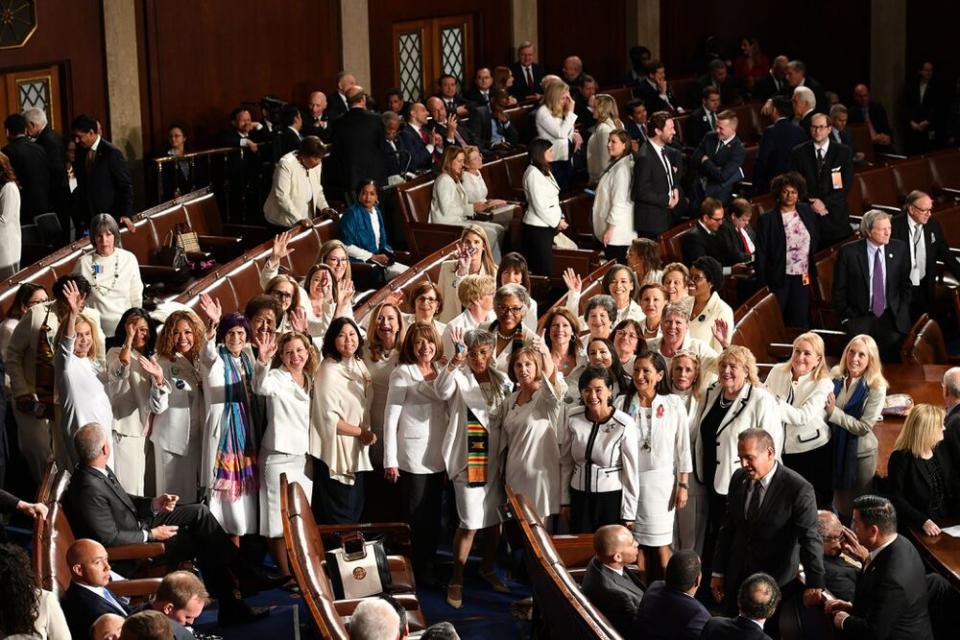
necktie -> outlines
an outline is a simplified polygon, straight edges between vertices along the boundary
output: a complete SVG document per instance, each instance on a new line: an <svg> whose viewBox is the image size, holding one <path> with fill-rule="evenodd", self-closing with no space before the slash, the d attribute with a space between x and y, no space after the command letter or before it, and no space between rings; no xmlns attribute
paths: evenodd
<svg viewBox="0 0 960 640"><path fill-rule="evenodd" d="M640 127L640 129L645 139L647 136L647 129L645 124L641 122Z"/></svg>
<svg viewBox="0 0 960 640"><path fill-rule="evenodd" d="M528 90L532 92L535 90L533 77L532 74L531 67L527 66L525 69L525 76L526 82L528 86Z"/></svg>
<svg viewBox="0 0 960 640"><path fill-rule="evenodd" d="M914 262L911 271L911 281L914 286L919 286L920 282L925 276L926 257L925 252L925 243L923 239L923 227L920 225L913 225L913 232Z"/></svg>
<svg viewBox="0 0 960 640"><path fill-rule="evenodd" d="M755 521L759 513L760 508L761 488L761 484L759 480L752 480L751 494L747 510L746 517L748 522L752 522Z"/></svg>
<svg viewBox="0 0 960 640"><path fill-rule="evenodd" d="M709 113L708 111L708 117L711 131L716 129L716 117L714 113L715 112L710 111Z"/></svg>
<svg viewBox="0 0 960 640"><path fill-rule="evenodd" d="M751 255L750 249L746 234L744 230L740 230L740 236L744 249L744 250L747 255Z"/></svg>
<svg viewBox="0 0 960 640"><path fill-rule="evenodd" d="M126 609L106 587L101 587L101 597L113 606L125 616L127 613Z"/></svg>
<svg viewBox="0 0 960 640"><path fill-rule="evenodd" d="M665 150L661 150L660 153L661 158L667 177L668 186L668 190L672 192L673 188L674 188L673 183L672 172L670 164L666 157Z"/></svg>
<svg viewBox="0 0 960 640"><path fill-rule="evenodd" d="M87 175L91 175L94 164L95 156L95 151L92 149L88 149L85 158L85 170Z"/></svg>
<svg viewBox="0 0 960 640"><path fill-rule="evenodd" d="M872 313L878 318L882 316L886 307L884 282L882 270L882 247L874 252L874 259L872 283L872 296L873 298L871 308Z"/></svg>
<svg viewBox="0 0 960 640"><path fill-rule="evenodd" d="M817 148L817 169L819 174L822 170L824 161L823 151L822 148Z"/></svg>

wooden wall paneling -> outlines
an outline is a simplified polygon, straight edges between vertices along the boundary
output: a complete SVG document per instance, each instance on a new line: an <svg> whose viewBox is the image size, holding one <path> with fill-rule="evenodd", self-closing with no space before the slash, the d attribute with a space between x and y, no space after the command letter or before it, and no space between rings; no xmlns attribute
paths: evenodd
<svg viewBox="0 0 960 640"><path fill-rule="evenodd" d="M591 4L576 0L561 0L547 1L541 0L538 4L538 61L545 65L550 73L558 73L565 57L578 55L584 63L584 72L596 78L601 88L620 86L628 64L626 37L627 0L608 0L600 4Z"/></svg>
<svg viewBox="0 0 960 640"><path fill-rule="evenodd" d="M936 3L935 10L929 3L915 2L907 2L906 39L906 57L905 66L907 77L912 80L916 77L916 72L922 62L928 60L934 63L935 77L939 77L940 81L948 85L947 89L952 94L957 79L960 74L960 62L956 50L956 29L960 21L960 3Z"/></svg>

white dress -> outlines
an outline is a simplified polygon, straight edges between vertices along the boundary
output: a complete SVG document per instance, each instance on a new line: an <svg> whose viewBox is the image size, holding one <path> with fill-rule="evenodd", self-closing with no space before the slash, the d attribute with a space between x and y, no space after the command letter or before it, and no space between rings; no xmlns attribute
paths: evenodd
<svg viewBox="0 0 960 640"><path fill-rule="evenodd" d="M16 182L11 181L4 184L0 189L0 278L6 278L11 276L19 270L22 249L20 215L21 199L19 188Z"/></svg>
<svg viewBox="0 0 960 640"><path fill-rule="evenodd" d="M666 546L671 544L674 536L675 500L676 479L678 474L692 472L687 411L681 399L673 395L656 395L649 408L640 408L635 395L623 410L635 420L639 437L638 461L639 481L638 507L634 528L634 535L639 544L646 546Z"/></svg>
<svg viewBox="0 0 960 640"><path fill-rule="evenodd" d="M543 379L540 389L522 406L515 403L520 392L514 392L505 402L505 415L503 419L502 447L506 449L505 472L506 483L514 492L524 494L532 503L543 520L559 512L561 504L560 442L558 432L563 404L561 400L566 391L566 383L560 378L554 385Z"/></svg>
<svg viewBox="0 0 960 640"><path fill-rule="evenodd" d="M82 426L94 422L100 424L109 435L113 428L113 410L105 389L106 379L106 372L101 363L90 358L81 358L74 355L75 338L63 335L57 348L54 364L60 423L60 434L63 439L71 468L79 462L73 444L73 437ZM108 466L113 467L112 449Z"/></svg>
<svg viewBox="0 0 960 640"><path fill-rule="evenodd" d="M154 446L157 494L169 493L179 495L181 503L193 503L197 498L205 414L203 394L199 373L193 363L177 352L172 360L162 357L157 358L163 370L165 383L162 387L152 386L150 405L154 415L150 439Z"/></svg>
<svg viewBox="0 0 960 640"><path fill-rule="evenodd" d="M114 472L126 491L134 495L144 495L146 463L146 439L150 414L149 406L152 380L143 370L136 358L137 353L131 353L129 365L124 365L120 359L121 347L113 347L107 354L107 389L113 408L113 436L115 463Z"/></svg>
<svg viewBox="0 0 960 640"><path fill-rule="evenodd" d="M230 496L221 491L214 491L216 460L223 432L223 416L226 406L226 382L225 363L221 357L214 337L206 342L200 356L204 385L204 397L206 406L200 485L209 489L209 507L211 512L227 533L231 535L245 535L259 532L259 520L258 511L259 493L252 487L237 497ZM255 422L254 407L255 401L252 392L252 380L248 379L241 358L230 355L240 376L241 384L237 392L245 394L247 401L247 437L253 439ZM244 346L244 354L252 367L256 361L249 346ZM252 457L257 458L255 450Z"/></svg>
<svg viewBox="0 0 960 640"><path fill-rule="evenodd" d="M143 285L137 260L134 254L118 247L111 256L103 257L94 252L89 252L81 256L73 270L74 274L83 275L89 282L92 288L86 304L99 312L101 317L101 326L106 337L114 337L118 323L124 312L133 307L142 307L143 299Z"/></svg>

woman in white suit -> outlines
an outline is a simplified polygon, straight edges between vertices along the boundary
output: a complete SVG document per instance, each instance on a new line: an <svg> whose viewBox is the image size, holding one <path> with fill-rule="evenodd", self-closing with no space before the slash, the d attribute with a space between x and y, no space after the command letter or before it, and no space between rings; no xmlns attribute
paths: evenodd
<svg viewBox="0 0 960 640"><path fill-rule="evenodd" d="M772 368L766 379L766 387L777 399L785 432L783 458L784 464L801 475L813 485L819 509L829 509L832 503L833 489L833 449L830 445L831 429L827 422L826 401L833 388L824 352L824 343L820 336L812 332L800 334L794 341L791 359Z"/></svg>
<svg viewBox="0 0 960 640"><path fill-rule="evenodd" d="M523 217L523 240L530 270L534 274L548 276L552 276L553 258L552 250L555 234L564 231L568 226L560 206L559 195L561 188L553 173L553 159L556 155L551 142L542 138L532 140L528 148L528 165L523 176L523 186L528 206Z"/></svg>
<svg viewBox="0 0 960 640"><path fill-rule="evenodd" d="M277 163L273 176L271 189L263 206L264 218L273 225L290 228L302 220L309 220L321 211L328 208L321 182L321 162L324 151L323 143L316 136L306 136L301 142L298 150L285 154Z"/></svg>
<svg viewBox="0 0 960 640"><path fill-rule="evenodd" d="M607 168L614 154L609 150L608 141L609 134L616 130L623 130L623 125L618 116L617 104L614 98L607 94L596 94L595 99L595 115L597 123L592 134L587 143L587 166L590 184L597 184L601 176ZM627 149L631 149L629 135L626 142Z"/></svg>
<svg viewBox="0 0 960 640"><path fill-rule="evenodd" d="M755 357L745 346L733 345L723 351L718 358L719 380L707 390L691 429L691 446L695 479L706 487L708 498L708 513L705 537L705 552L710 554L726 505L726 498L731 478L740 465L737 448L738 433L750 428L760 428L769 432L773 438L777 457L781 457L783 434L780 414L776 398L760 386Z"/></svg>
<svg viewBox="0 0 960 640"><path fill-rule="evenodd" d="M722 350L731 338L734 325L734 316L732 308L720 298L719 290L723 285L723 272L721 264L712 256L702 256L694 261L690 268L687 286L693 302L690 312L689 330L691 337L699 339L718 352ZM718 327L724 329L718 332Z"/></svg>
<svg viewBox="0 0 960 640"><path fill-rule="evenodd" d="M440 371L435 382L436 394L448 402L449 422L442 443L442 451L447 474L453 483L459 523L453 542L453 572L447 591L447 601L454 609L462 606L464 568L476 533L480 530L483 540L483 551L480 574L498 592L510 591L497 575L494 567L500 535L500 521L499 508L505 500L501 476L501 422L504 403L512 388L510 380L493 366L494 335L484 330L463 331L455 326L450 337L456 346L447 366Z"/></svg>
<svg viewBox="0 0 960 640"><path fill-rule="evenodd" d="M464 309L462 313L451 320L445 327L442 334L442 344L443 356L449 360L454 354L453 332L458 329L464 333L488 324L495 320L496 316L493 311L496 288L496 282L492 276L480 275L468 275L460 283L458 290L458 297Z"/></svg>
<svg viewBox="0 0 960 640"><path fill-rule="evenodd" d="M493 366L504 372L508 372L511 355L522 347L529 346L537 336L529 329L524 326L522 322L530 303L529 295L523 287L517 284L508 284L500 287L496 292L494 298L494 312L497 319L481 327L495 334L496 344Z"/></svg>
<svg viewBox="0 0 960 640"><path fill-rule="evenodd" d="M384 476L388 482L399 483L402 519L414 530L412 561L417 580L425 585L436 583L433 562L439 542L444 463L440 446L448 425L446 403L435 393L434 384L439 368L437 363L442 355L439 336L431 325L417 323L407 329L397 366L391 374L386 404L384 428Z"/></svg>
<svg viewBox="0 0 960 640"><path fill-rule="evenodd" d="M701 556L703 552L705 525L708 510L706 488L691 472L687 478L688 487L686 505L678 509L673 544L674 550L696 550ZM700 371L700 358L693 352L679 351L674 357L669 367L671 393L680 399L687 413L686 427L690 433L688 440L692 439L692 427L698 412L703 393Z"/></svg>
<svg viewBox="0 0 960 640"><path fill-rule="evenodd" d="M668 367L672 366L672 359L680 352L694 353L699 359L699 365L701 388L705 388L716 379L717 352L701 340L691 336L689 332L689 323L687 311L682 305L674 304L667 304L661 315L661 336L647 340L647 349L654 351L658 351L666 360Z"/></svg>
<svg viewBox="0 0 960 640"><path fill-rule="evenodd" d="M609 164L600 172L592 212L594 235L605 247L606 256L626 265L628 251L632 242L637 236L634 226L631 190L634 162L629 135L625 130L618 128L606 135L604 148L605 156L609 158ZM599 130L591 137L591 144L601 134Z"/></svg>
<svg viewBox="0 0 960 640"><path fill-rule="evenodd" d="M495 276L498 267L493 259L487 237L482 228L474 224L465 227L461 235L458 251L451 260L446 260L441 264L438 283L442 296L438 319L445 324L461 313L462 307L458 298L458 287L463 278L471 274Z"/></svg>
<svg viewBox="0 0 960 640"><path fill-rule="evenodd" d="M629 319L642 323L645 319L643 310L638 301L640 286L635 272L626 265L619 264L611 268L605 273L601 282L601 291L613 299L615 313L608 313L611 321L611 326L620 321ZM578 313L581 299L582 285L582 278L570 268L564 271L563 277L568 289L566 303L567 308L574 313ZM596 334L587 316L590 312L586 311L581 324L591 329L591 335Z"/></svg>
<svg viewBox="0 0 960 640"><path fill-rule="evenodd" d="M571 142L573 147L572 151L576 152L582 144L582 137L574 129L577 116L574 110L575 104L571 96L569 86L561 81L555 81L545 86L543 104L535 111L535 123L538 137L547 141L552 149L551 169L561 190L567 186L573 174L573 167L571 159Z"/></svg>

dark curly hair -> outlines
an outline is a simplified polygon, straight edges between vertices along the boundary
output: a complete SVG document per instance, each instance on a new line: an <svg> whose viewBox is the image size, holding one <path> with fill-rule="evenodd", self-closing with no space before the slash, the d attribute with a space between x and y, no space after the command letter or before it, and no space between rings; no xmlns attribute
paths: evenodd
<svg viewBox="0 0 960 640"><path fill-rule="evenodd" d="M128 321L134 318L142 318L147 323L148 329L148 333L147 342L143 350L143 355L148 358L155 353L156 349L157 329L159 324L144 308L133 307L124 312L118 323L115 336L115 340L121 345L126 341L127 335L126 325Z"/></svg>
<svg viewBox="0 0 960 640"><path fill-rule="evenodd" d="M0 636L19 634L33 634L34 624L39 612L39 592L36 587L37 581L29 558L24 549L17 545L7 543L0 545Z"/></svg>

